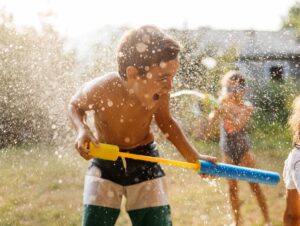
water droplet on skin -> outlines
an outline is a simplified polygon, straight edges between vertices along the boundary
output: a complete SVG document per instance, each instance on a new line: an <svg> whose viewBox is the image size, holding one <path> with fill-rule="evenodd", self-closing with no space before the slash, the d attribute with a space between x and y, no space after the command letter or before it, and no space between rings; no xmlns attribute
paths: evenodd
<svg viewBox="0 0 300 226"><path fill-rule="evenodd" d="M122 124L124 121L124 119L121 118L120 121Z"/></svg>
<svg viewBox="0 0 300 226"><path fill-rule="evenodd" d="M109 191L108 190L107 195L109 198L113 198L115 196L113 191Z"/></svg>
<svg viewBox="0 0 300 226"><path fill-rule="evenodd" d="M148 72L146 75L147 78L150 79L152 78L152 73Z"/></svg>
<svg viewBox="0 0 300 226"><path fill-rule="evenodd" d="M145 94L144 96L147 100L150 96L149 94Z"/></svg>
<svg viewBox="0 0 300 226"><path fill-rule="evenodd" d="M113 102L110 100L108 100L107 103L108 107L112 107L113 106Z"/></svg>
<svg viewBox="0 0 300 226"><path fill-rule="evenodd" d="M166 63L164 62L162 62L159 64L160 68L165 68L166 67Z"/></svg>
<svg viewBox="0 0 300 226"><path fill-rule="evenodd" d="M132 94L134 93L134 90L133 89L129 89L129 93Z"/></svg>
<svg viewBox="0 0 300 226"><path fill-rule="evenodd" d="M137 184L139 182L139 178L134 178L134 180Z"/></svg>
<svg viewBox="0 0 300 226"><path fill-rule="evenodd" d="M105 108L103 107L100 109L103 111L105 111Z"/></svg>
<svg viewBox="0 0 300 226"><path fill-rule="evenodd" d="M89 107L87 108L92 109L93 105L94 104L91 104L87 106Z"/></svg>
<svg viewBox="0 0 300 226"><path fill-rule="evenodd" d="M128 137L127 137L123 140L127 143L131 142L130 141L130 138Z"/></svg>

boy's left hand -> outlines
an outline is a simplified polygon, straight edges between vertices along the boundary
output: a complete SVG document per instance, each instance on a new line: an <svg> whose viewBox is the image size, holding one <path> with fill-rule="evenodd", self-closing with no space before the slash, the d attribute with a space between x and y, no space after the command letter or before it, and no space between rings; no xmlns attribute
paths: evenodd
<svg viewBox="0 0 300 226"><path fill-rule="evenodd" d="M217 162L218 162L216 157L207 155L200 155L199 158L199 160L202 160L212 162L213 164L217 164ZM202 177L200 178L207 179L205 178L210 179L216 179L216 176L208 175L210 174L198 174Z"/></svg>

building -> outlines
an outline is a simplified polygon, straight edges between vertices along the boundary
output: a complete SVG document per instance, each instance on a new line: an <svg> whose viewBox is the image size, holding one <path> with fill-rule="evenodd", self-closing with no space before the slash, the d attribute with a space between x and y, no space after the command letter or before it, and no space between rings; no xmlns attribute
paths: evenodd
<svg viewBox="0 0 300 226"><path fill-rule="evenodd" d="M271 79L278 80L283 80L289 77L297 78L300 79L300 42L296 41L296 36L293 29L274 31L253 31L255 30L240 31L232 30L234 31L216 30L206 29L202 28L197 31L199 51L204 50L211 46L222 53L224 51L229 48L236 48L238 55L238 61L235 63L238 69L252 79L266 81Z"/></svg>

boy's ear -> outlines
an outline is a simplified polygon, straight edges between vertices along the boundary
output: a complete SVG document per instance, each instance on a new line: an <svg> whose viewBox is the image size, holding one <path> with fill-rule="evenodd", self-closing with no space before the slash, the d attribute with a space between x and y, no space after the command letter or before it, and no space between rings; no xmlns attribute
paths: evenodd
<svg viewBox="0 0 300 226"><path fill-rule="evenodd" d="M126 74L128 79L136 79L138 75L138 71L136 67L132 66L128 66L126 69Z"/></svg>

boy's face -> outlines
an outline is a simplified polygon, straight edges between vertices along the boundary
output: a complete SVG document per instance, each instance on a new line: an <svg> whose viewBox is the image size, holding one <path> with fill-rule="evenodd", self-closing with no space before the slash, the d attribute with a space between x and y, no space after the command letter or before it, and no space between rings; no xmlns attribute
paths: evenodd
<svg viewBox="0 0 300 226"><path fill-rule="evenodd" d="M159 65L151 66L147 72L146 76L141 76L136 74L135 76L128 76L128 81L131 85L132 90L141 102L148 105L159 99L160 95L171 92L173 79L176 73L179 66L179 59L175 59L165 62L161 62Z"/></svg>

